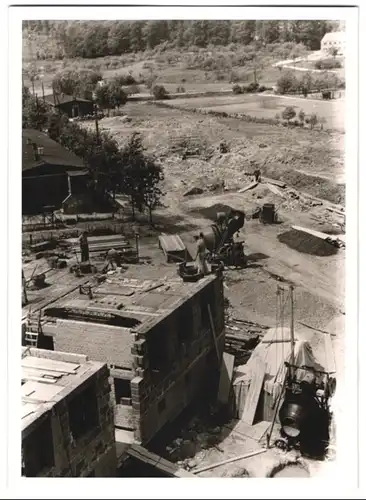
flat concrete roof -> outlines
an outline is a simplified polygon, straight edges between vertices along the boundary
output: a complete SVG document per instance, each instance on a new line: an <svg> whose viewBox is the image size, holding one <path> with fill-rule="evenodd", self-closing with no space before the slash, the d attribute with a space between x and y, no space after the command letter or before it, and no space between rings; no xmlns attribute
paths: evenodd
<svg viewBox="0 0 366 500"><path fill-rule="evenodd" d="M101 369L106 364L101 362L89 361L87 356L54 351L50 351L31 347L23 347L21 363L22 367L22 385L21 389L22 405L22 412L21 416L22 428L22 432L26 429L34 422L47 412L58 402L63 399L85 381Z"/></svg>
<svg viewBox="0 0 366 500"><path fill-rule="evenodd" d="M131 350L134 340L134 334L149 329L149 325L157 322L162 319L199 291L215 280L215 275L210 275L194 283L185 282L178 276L165 276L155 280L127 279L117 273L109 276L106 281L92 288L92 299L88 295L80 294L78 289L70 292L43 309L44 313L44 321L42 327L44 333L53 336L55 349L63 351L78 352L85 354L92 359L105 361L111 365L121 368L132 369L132 355Z"/></svg>

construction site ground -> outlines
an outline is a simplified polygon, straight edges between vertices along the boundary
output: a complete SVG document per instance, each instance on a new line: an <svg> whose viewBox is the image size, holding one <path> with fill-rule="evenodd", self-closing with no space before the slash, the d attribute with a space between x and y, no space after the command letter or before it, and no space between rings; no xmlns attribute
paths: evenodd
<svg viewBox="0 0 366 500"><path fill-rule="evenodd" d="M154 228L149 227L146 216L138 215L138 222L121 222L132 239L132 227L139 226L141 263L128 265L123 271L123 277L160 278L177 273L176 264L168 264L158 246L158 235L162 232L179 234L192 255L195 251L193 237L202 228L211 224L217 212L229 207L244 210L248 216L239 238L244 239L248 265L246 269L225 269L224 293L230 305L228 314L234 318L251 321L263 329L276 326L277 318L276 290L278 284L294 283L295 287L295 332L301 330L309 339L315 354L320 361L334 356L337 373L342 370L344 327L344 249L334 247L327 242L293 230L293 225L319 230L331 234L344 234L344 217L342 213L344 200L342 135L316 131L288 130L263 124L247 123L239 120L204 117L196 114L156 107L145 103L125 106L125 110L132 122L124 122L121 117L107 118L101 121L101 128L110 131L120 143L124 143L134 130L140 131L148 151L160 159L164 167L166 195L163 200L164 206L154 211ZM197 468L246 453L261 446L256 440L244 438L237 431L221 429L219 449L211 447L204 452L190 453ZM263 477L278 459L277 452L270 451L241 462L236 462L204 472L202 476L227 476L239 474L238 469L257 470L256 474ZM66 288L78 285L86 276L77 281L67 269L49 274L49 288L34 292L32 309L63 293ZM266 225L251 217L253 211L265 203L274 203L278 211L278 224ZM264 181L254 188L242 193L237 190L250 184L253 165L258 166L264 175L284 182L287 186L280 188ZM26 250L24 257L26 279L30 277L35 263L47 265L44 259L36 259ZM198 145L198 154L183 161L179 143L185 138L184 148ZM324 332L332 333L333 353L327 351ZM218 143L224 139L230 147L227 154L218 153ZM193 187L199 188L202 194L183 196ZM131 218L127 207L118 222ZM221 186L225 180L225 191Z"/></svg>

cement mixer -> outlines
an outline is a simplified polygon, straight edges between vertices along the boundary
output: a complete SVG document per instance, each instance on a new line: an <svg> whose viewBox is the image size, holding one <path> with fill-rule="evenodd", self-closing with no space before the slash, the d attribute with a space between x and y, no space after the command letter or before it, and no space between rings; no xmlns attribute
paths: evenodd
<svg viewBox="0 0 366 500"><path fill-rule="evenodd" d="M232 209L229 213L219 212L217 215L217 222L201 231L203 235L205 243L210 255L208 260L212 262L216 262L220 261L227 265L233 265L237 267L245 267L246 263L243 242L234 242L234 235L239 232L244 225L245 219L245 212Z"/></svg>

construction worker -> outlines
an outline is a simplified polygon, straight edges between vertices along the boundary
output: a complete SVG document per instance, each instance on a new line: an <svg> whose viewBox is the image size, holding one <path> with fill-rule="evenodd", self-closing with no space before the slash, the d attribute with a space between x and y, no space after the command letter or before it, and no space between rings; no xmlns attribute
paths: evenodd
<svg viewBox="0 0 366 500"><path fill-rule="evenodd" d="M87 231L85 231L80 235L79 240L81 255L81 262L85 262L89 261L89 250L88 239L88 235Z"/></svg>
<svg viewBox="0 0 366 500"><path fill-rule="evenodd" d="M207 275L210 272L206 258L207 250L202 231L199 235L195 237L196 243L197 245L196 264L199 270L203 275Z"/></svg>
<svg viewBox="0 0 366 500"><path fill-rule="evenodd" d="M255 181L259 183L261 182L261 171L258 169L257 168L254 172Z"/></svg>
<svg viewBox="0 0 366 500"><path fill-rule="evenodd" d="M116 270L118 266L119 268L120 262L120 256L118 252L113 248L107 252L107 254L105 264L102 272L106 272L110 270Z"/></svg>

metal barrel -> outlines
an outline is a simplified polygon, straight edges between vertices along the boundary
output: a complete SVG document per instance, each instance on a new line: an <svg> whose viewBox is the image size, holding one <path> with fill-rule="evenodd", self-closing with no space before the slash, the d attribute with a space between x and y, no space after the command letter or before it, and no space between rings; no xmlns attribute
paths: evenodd
<svg viewBox="0 0 366 500"><path fill-rule="evenodd" d="M262 208L262 218L263 222L270 223L270 224L274 223L275 219L275 205L270 203L265 203Z"/></svg>

